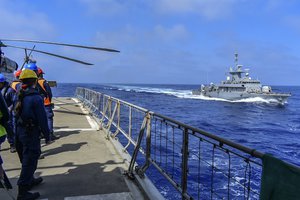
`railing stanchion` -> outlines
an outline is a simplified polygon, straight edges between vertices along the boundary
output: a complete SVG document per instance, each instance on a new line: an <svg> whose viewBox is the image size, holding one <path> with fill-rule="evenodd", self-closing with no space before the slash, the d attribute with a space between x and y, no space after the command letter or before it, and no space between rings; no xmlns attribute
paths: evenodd
<svg viewBox="0 0 300 200"><path fill-rule="evenodd" d="M129 114L128 119L129 117L128 121L129 119L128 131L128 135L130 139L132 135L132 107L129 107ZM124 147L124 152L128 150L126 149L130 146L131 142L128 138L128 142Z"/></svg>
<svg viewBox="0 0 300 200"><path fill-rule="evenodd" d="M112 106L110 102L110 116L109 121L107 125L107 129L110 130L112 123L114 119L115 115L116 112L118 107L118 103L117 102L112 112Z"/></svg>
<svg viewBox="0 0 300 200"><path fill-rule="evenodd" d="M146 113L146 116L145 116L138 135L138 140L135 147L129 167L127 172L126 173L128 177L132 179L134 178L134 174L133 173L134 167L138 154L138 153L140 149L140 147L144 134L147 123L147 119L148 113Z"/></svg>
<svg viewBox="0 0 300 200"><path fill-rule="evenodd" d="M186 199L187 189L187 181L188 167L189 149L189 135L187 127L186 129L185 127L183 132L182 149L182 168L181 181L182 195L182 199Z"/></svg>
<svg viewBox="0 0 300 200"><path fill-rule="evenodd" d="M147 122L146 139L146 156L145 154L146 160L144 166L139 170L136 172L140 175L138 176L144 177L144 174L150 165L151 163L150 164L151 156L151 116L149 112L147 115Z"/></svg>
<svg viewBox="0 0 300 200"><path fill-rule="evenodd" d="M120 130L120 116L121 108L120 110L121 105L120 107L120 101L117 101L117 125L116 130L113 134L112 137L116 137Z"/></svg>
<svg viewBox="0 0 300 200"><path fill-rule="evenodd" d="M106 128L104 122L105 118L106 120L105 116L106 118L106 113L110 103L110 99L107 99L107 100L106 104L104 100L103 103L104 108L102 114L101 112L102 116L100 120L100 129L105 128Z"/></svg>

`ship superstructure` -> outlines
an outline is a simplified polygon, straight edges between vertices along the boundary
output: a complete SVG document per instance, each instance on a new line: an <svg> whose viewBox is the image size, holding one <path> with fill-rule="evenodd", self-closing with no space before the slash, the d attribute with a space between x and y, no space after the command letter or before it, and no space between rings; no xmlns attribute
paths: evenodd
<svg viewBox="0 0 300 200"><path fill-rule="evenodd" d="M208 85L203 85L197 90L192 91L193 95L201 95L214 98L219 98L232 101L237 100L248 98L252 98L259 97L265 100L273 100L278 102L282 104L286 103L287 99L292 94L284 93L277 93L273 92L271 86L263 86L258 79L252 79L249 74L249 70L247 69L243 70L243 66L238 64L238 54L235 54L235 63L236 63L234 68L230 67L228 74L227 79L219 84L214 84L212 83Z"/></svg>

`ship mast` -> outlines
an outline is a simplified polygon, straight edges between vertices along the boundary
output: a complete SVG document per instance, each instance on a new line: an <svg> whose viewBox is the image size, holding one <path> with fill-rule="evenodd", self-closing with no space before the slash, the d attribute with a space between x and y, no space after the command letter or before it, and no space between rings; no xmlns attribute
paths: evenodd
<svg viewBox="0 0 300 200"><path fill-rule="evenodd" d="M241 70L241 65L238 65L238 53L233 54L235 55L235 66L234 71L232 71L228 72L232 75L232 80L233 82L236 81L240 80L242 77L242 75L241 74L245 72Z"/></svg>
<svg viewBox="0 0 300 200"><path fill-rule="evenodd" d="M235 65L237 68L238 64L238 53L235 53Z"/></svg>

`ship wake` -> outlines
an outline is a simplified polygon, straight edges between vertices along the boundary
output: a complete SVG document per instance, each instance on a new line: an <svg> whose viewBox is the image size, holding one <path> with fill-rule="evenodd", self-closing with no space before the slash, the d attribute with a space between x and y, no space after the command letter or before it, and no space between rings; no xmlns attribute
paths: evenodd
<svg viewBox="0 0 300 200"><path fill-rule="evenodd" d="M117 90L122 91L131 92L142 93L163 94L185 99L195 99L211 101L220 101L234 103L259 103L276 104L280 103L278 100L274 99L264 99L260 97L247 98L236 100L228 100L220 98L214 98L201 95L193 95L191 90L183 90L167 88L162 88L146 87L118 85L113 85L112 87L106 88L105 89Z"/></svg>

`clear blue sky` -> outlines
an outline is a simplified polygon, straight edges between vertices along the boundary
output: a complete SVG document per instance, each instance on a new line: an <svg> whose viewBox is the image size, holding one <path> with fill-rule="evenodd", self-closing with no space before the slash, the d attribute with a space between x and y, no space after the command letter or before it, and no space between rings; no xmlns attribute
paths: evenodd
<svg viewBox="0 0 300 200"><path fill-rule="evenodd" d="M86 67L82 65L38 54L33 54L40 66L44 68L48 79L63 82L124 83L159 83L182 84L199 84L208 82L219 82L225 78L225 73L234 61L233 54L238 51L240 58L240 63L250 70L250 74L254 78L259 78L264 84L279 85L300 85L300 2L295 0L175 0L55 0L49 1L27 0L0 0L0 13L1 25L0 38L19 38L49 40L70 43L75 43L120 49L121 53L117 54L59 47L50 47L43 45L37 45L38 49L50 51L94 63L94 67ZM5 53L19 62L22 60L22 51L5 48ZM29 48L31 44L23 44Z"/></svg>

